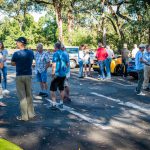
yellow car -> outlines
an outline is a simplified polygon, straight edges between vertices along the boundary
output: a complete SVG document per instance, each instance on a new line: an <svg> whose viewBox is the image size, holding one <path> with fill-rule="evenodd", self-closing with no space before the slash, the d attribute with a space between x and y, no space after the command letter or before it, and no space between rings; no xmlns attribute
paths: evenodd
<svg viewBox="0 0 150 150"><path fill-rule="evenodd" d="M113 74L117 74L118 75L122 74L123 67L122 66L122 60L121 55L120 55L116 56L116 57L112 59L110 69L111 67L111 73ZM100 69L98 63L98 62L99 61L95 60L93 65L92 66L92 67L94 71L98 71L99 73Z"/></svg>

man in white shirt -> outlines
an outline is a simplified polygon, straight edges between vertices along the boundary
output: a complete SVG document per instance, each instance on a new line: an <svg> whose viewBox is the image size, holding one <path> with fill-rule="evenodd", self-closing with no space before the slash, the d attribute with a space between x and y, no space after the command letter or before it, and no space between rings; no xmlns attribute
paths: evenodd
<svg viewBox="0 0 150 150"><path fill-rule="evenodd" d="M139 50L139 47L138 49L137 44L134 44L134 49L132 51L132 58L135 58L136 54Z"/></svg>
<svg viewBox="0 0 150 150"><path fill-rule="evenodd" d="M111 79L111 72L110 69L111 71L110 67L112 59L113 57L114 59L114 53L112 49L111 50L110 46L106 46L106 51L108 54L108 56L106 60L105 61L106 69L107 75L107 79Z"/></svg>
<svg viewBox="0 0 150 150"><path fill-rule="evenodd" d="M83 74L84 58L84 51L83 51L85 47L84 45L81 45L79 51L78 56L79 70L79 78L83 78L84 77Z"/></svg>

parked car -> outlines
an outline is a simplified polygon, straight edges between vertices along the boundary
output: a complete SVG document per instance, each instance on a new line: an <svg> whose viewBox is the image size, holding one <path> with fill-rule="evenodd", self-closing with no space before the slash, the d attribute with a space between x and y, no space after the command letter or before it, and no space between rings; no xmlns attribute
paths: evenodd
<svg viewBox="0 0 150 150"><path fill-rule="evenodd" d="M129 62L127 70L129 76L131 76L135 78L136 80L138 77L138 75L135 64L135 59L131 59Z"/></svg>
<svg viewBox="0 0 150 150"><path fill-rule="evenodd" d="M79 47L75 46L66 46L66 51L68 52L70 60L70 66L72 69L76 67L78 64L78 57Z"/></svg>
<svg viewBox="0 0 150 150"><path fill-rule="evenodd" d="M111 66L111 73L114 74L118 75L122 74L123 70L122 64L122 60L121 55L116 55L115 58L112 59ZM98 71L99 73L100 70L99 65L97 60L95 60L93 66L92 67L94 71Z"/></svg>

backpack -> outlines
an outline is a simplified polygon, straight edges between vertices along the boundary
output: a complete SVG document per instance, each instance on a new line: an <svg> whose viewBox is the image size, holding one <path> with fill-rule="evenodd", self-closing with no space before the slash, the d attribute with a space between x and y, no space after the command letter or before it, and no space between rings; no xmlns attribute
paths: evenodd
<svg viewBox="0 0 150 150"><path fill-rule="evenodd" d="M58 57L57 64L58 65L56 71L56 77L57 75L61 77L65 77L67 73L67 68L68 68L65 58L66 60L65 55L62 51L62 53L57 53Z"/></svg>

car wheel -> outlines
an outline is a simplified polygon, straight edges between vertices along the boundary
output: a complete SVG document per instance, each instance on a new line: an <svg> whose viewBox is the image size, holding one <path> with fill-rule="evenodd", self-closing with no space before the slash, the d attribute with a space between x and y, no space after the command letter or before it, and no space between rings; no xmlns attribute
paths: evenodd
<svg viewBox="0 0 150 150"><path fill-rule="evenodd" d="M73 69L77 66L77 64L75 60L70 60L70 68Z"/></svg>

